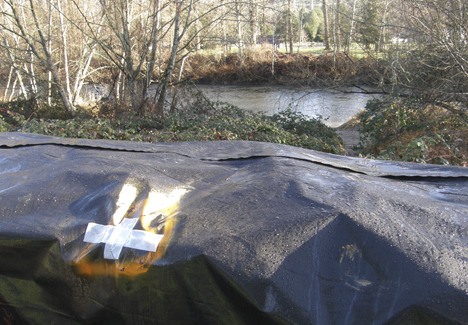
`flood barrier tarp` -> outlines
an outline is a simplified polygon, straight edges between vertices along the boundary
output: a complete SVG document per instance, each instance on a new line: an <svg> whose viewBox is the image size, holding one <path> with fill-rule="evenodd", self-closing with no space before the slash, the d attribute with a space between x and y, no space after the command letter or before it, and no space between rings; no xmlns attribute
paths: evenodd
<svg viewBox="0 0 468 325"><path fill-rule="evenodd" d="M269 143L234 141L157 144L97 140L65 139L18 133L0 133L0 323L117 324L468 324L468 168L377 161L331 155L310 150Z"/></svg>

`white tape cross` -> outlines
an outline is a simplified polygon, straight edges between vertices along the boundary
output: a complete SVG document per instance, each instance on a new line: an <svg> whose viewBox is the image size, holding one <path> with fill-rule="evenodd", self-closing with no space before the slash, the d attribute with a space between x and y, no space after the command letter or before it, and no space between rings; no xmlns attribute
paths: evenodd
<svg viewBox="0 0 468 325"><path fill-rule="evenodd" d="M156 234L142 230L133 230L138 221L138 218L124 218L121 222L115 226L111 225L102 225L94 223L89 223L86 230L84 242L99 244L97 243L105 243L104 252L104 259L118 259L123 248L126 247L146 251L155 252L159 244L163 237L163 235Z"/></svg>

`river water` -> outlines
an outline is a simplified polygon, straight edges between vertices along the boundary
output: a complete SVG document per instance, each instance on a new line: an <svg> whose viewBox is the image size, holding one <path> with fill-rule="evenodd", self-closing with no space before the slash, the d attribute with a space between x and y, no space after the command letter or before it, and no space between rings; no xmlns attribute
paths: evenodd
<svg viewBox="0 0 468 325"><path fill-rule="evenodd" d="M255 112L262 112L267 115L271 115L289 109L303 114L308 117L315 118L321 117L326 125L333 127L337 127L346 122L365 108L367 101L377 96L363 93L358 93L359 89L347 88L342 90L299 88L292 88L276 86L271 87L261 86L208 86L202 85L197 87L210 99L215 101L217 100L230 103L241 108Z"/></svg>
<svg viewBox="0 0 468 325"><path fill-rule="evenodd" d="M346 122L362 110L368 101L376 96L363 93L359 93L359 89L355 88L348 88L341 91L329 89L317 89L294 87L296 88L281 86L237 86L223 85L219 86L205 85L198 85L197 88L203 92L209 100L226 102L247 110L255 112L260 112L270 115L289 109L293 111L299 112L310 118L316 118L321 117L326 125L333 127L337 127ZM83 104L97 101L104 97L108 96L108 87L104 85L88 84L83 87L77 104ZM156 91L156 87L154 84L150 89L150 95Z"/></svg>

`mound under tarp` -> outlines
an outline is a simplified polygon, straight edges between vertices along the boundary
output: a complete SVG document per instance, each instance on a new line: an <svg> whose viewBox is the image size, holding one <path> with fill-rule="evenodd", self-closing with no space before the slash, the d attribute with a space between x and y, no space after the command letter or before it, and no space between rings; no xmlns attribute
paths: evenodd
<svg viewBox="0 0 468 325"><path fill-rule="evenodd" d="M254 142L202 142L157 144L99 140L65 139L18 133L0 133L0 323L33 324L337 324L468 324L468 168L375 161L333 155L282 145Z"/></svg>

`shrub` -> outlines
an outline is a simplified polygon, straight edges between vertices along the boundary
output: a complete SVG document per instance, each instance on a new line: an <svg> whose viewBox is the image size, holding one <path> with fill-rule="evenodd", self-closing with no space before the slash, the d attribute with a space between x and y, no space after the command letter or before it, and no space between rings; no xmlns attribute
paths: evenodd
<svg viewBox="0 0 468 325"><path fill-rule="evenodd" d="M297 113L290 110L287 110L274 115L272 119L285 130L299 137L297 146L334 153L343 153L344 149L342 140L332 128L327 126L319 119L310 119L300 113Z"/></svg>
<svg viewBox="0 0 468 325"><path fill-rule="evenodd" d="M450 164L466 166L468 159L468 116L463 112L451 111L433 104L429 104L415 97L401 98L389 97L368 102L365 110L360 116L362 154L370 155L380 159L411 161L425 163Z"/></svg>
<svg viewBox="0 0 468 325"><path fill-rule="evenodd" d="M11 125L5 122L1 116L0 117L0 132L6 132L11 130Z"/></svg>
<svg viewBox="0 0 468 325"><path fill-rule="evenodd" d="M111 119L96 117L92 118L83 116L68 120L31 118L21 124L21 131L64 137L161 142L171 141L244 140L269 142L285 144L324 151L332 153L344 153L343 143L332 129L326 126L319 120L313 119L309 120L305 116L289 111L271 117L243 110L229 104L217 102L212 103L203 98L195 98L190 107L186 109L169 112L163 121L150 117L137 117L129 114Z"/></svg>

